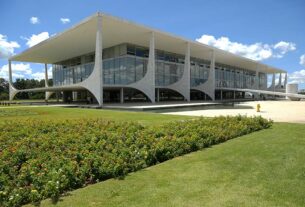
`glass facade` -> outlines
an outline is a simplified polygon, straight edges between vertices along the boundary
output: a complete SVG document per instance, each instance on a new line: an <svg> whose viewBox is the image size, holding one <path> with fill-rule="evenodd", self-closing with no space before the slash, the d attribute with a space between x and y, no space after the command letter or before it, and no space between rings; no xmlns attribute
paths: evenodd
<svg viewBox="0 0 305 207"><path fill-rule="evenodd" d="M183 74L184 68L184 57L185 56L176 54L158 50L156 52L156 70L155 77L156 75L155 82L156 86L161 87L170 85L180 80Z"/></svg>
<svg viewBox="0 0 305 207"><path fill-rule="evenodd" d="M54 86L68 85L76 83L81 82L84 80L92 73L94 65L94 56L95 55L92 54L81 57L74 58L66 61L64 61L59 63L53 64L53 82Z"/></svg>
<svg viewBox="0 0 305 207"><path fill-rule="evenodd" d="M108 48L103 51L103 75L104 75L103 79L105 85L127 85L138 81L143 78L146 73L147 69L148 59L148 48L140 47L128 44L123 44L114 47Z"/></svg>
<svg viewBox="0 0 305 207"><path fill-rule="evenodd" d="M251 71L244 69L239 68L221 64L216 63L215 70L215 77L216 87L223 88L255 88L256 86L256 73L255 71ZM266 74L262 73L259 73L259 85L261 89L267 85L266 77Z"/></svg>
<svg viewBox="0 0 305 207"><path fill-rule="evenodd" d="M109 48L103 50L103 75L104 85L127 85L135 82L143 78L146 73L147 69L148 59L148 49L145 48L127 44L124 44ZM93 70L94 64L94 54L90 54L54 64L53 67L54 86L67 85L81 82L84 80L90 75Z"/></svg>
<svg viewBox="0 0 305 207"><path fill-rule="evenodd" d="M267 88L267 83L268 85L267 80L267 74L265 73L259 73L259 88L263 89Z"/></svg>
<svg viewBox="0 0 305 207"><path fill-rule="evenodd" d="M191 87L194 87L202 84L208 79L210 67L210 61L208 61L200 59L191 58L191 74L190 72L191 78Z"/></svg>
<svg viewBox="0 0 305 207"><path fill-rule="evenodd" d="M131 84L140 80L144 77L147 71L148 58L149 54L149 49L145 47L125 43L113 47L104 49L103 52L103 75L104 85L115 86L115 85L120 86ZM94 65L94 53L89 54L53 64L53 78L55 86L67 85L81 82L87 78L92 73ZM162 88L172 84L180 80L184 71L184 64L185 56L160 50L156 50L156 58L155 85ZM255 88L256 82L255 71L251 71L244 69L222 64L216 63L215 68L216 87L227 88ZM190 82L192 88L202 84L208 79L210 68L210 61L191 57L191 61ZM267 76L263 73L259 73L259 85L261 89L267 86Z"/></svg>

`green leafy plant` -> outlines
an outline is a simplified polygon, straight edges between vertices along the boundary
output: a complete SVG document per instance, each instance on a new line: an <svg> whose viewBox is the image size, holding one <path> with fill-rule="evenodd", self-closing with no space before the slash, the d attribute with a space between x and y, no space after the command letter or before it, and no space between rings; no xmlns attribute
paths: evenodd
<svg viewBox="0 0 305 207"><path fill-rule="evenodd" d="M204 118L193 120L171 122L163 125L153 126L143 126L137 123L129 122L117 122L98 119L65 120L55 121L39 121L32 119L21 121L8 121L0 122L0 206L20 206L27 203L39 204L42 199L49 198L56 202L61 195L67 191L75 189L110 178L122 178L128 173L165 161L169 159L213 145L251 132L270 127L273 122L259 117L248 117L239 116L233 117Z"/></svg>

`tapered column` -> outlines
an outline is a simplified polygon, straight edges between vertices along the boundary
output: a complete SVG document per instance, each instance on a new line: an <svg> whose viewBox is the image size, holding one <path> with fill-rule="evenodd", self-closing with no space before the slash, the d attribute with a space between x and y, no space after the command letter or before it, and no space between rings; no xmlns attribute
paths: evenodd
<svg viewBox="0 0 305 207"><path fill-rule="evenodd" d="M97 98L100 106L103 105L103 64L102 55L103 51L102 32L102 17L100 16L98 16L96 42L95 61L97 68L97 73L99 81L98 82Z"/></svg>
<svg viewBox="0 0 305 207"><path fill-rule="evenodd" d="M151 89L152 90L150 94L150 98L152 103L155 103L155 36L154 32L151 32L149 46L149 53L148 66L149 74L151 74L149 78L150 79Z"/></svg>
<svg viewBox="0 0 305 207"><path fill-rule="evenodd" d="M48 66L49 65L45 64L45 87L49 87L48 80ZM45 99L46 101L49 100L50 96L55 92L46 91L45 94Z"/></svg>
<svg viewBox="0 0 305 207"><path fill-rule="evenodd" d="M9 59L8 63L9 69L9 100L12 101L17 93L18 93L18 90L14 88L13 84L12 71L11 61Z"/></svg>
<svg viewBox="0 0 305 207"><path fill-rule="evenodd" d="M45 64L45 87L49 87L48 82L48 66L49 65Z"/></svg>
<svg viewBox="0 0 305 207"><path fill-rule="evenodd" d="M101 13L97 13L97 26L96 35L95 56L95 61L93 70L89 77L80 83L76 84L83 87L93 94L97 101L100 107L101 106L103 105L103 63L102 54L103 50L102 37L102 17L103 17Z"/></svg>
<svg viewBox="0 0 305 207"><path fill-rule="evenodd" d="M213 91L212 96L213 97L211 97L214 102L215 98L215 90L216 86L215 73L215 54L214 49L211 53L211 57L210 70L210 74L208 74L212 77L210 77L211 81L212 82L210 86L212 91Z"/></svg>
<svg viewBox="0 0 305 207"><path fill-rule="evenodd" d="M190 69L191 71L190 67L191 63L190 65L190 44L191 43L187 42L186 47L185 58L184 69L184 73L186 73L185 76L184 81L185 81L184 85L186 92L185 97L188 102L190 101Z"/></svg>
<svg viewBox="0 0 305 207"><path fill-rule="evenodd" d="M280 73L279 79L278 88L281 88L282 82L282 73Z"/></svg>
<svg viewBox="0 0 305 207"><path fill-rule="evenodd" d="M183 99L189 102L190 100L190 52L191 54L190 48L190 44L191 43L187 42L185 44L185 53L184 64L183 73L179 80L176 82L170 85L166 86L168 88L178 92L185 98Z"/></svg>
<svg viewBox="0 0 305 207"><path fill-rule="evenodd" d="M211 56L210 63L210 68L208 78L204 83L197 86L191 88L202 92L203 92L207 95L214 101L215 99L215 90L216 86L215 75L215 55L214 50L209 51L209 52Z"/></svg>
<svg viewBox="0 0 305 207"><path fill-rule="evenodd" d="M128 87L137 89L141 91L149 98L152 103L155 103L155 95L156 97L155 90L155 36L154 32L150 32L149 34L148 32L149 38L147 39L149 42L149 54L146 73L143 78L136 82L128 85L130 86Z"/></svg>
<svg viewBox="0 0 305 207"><path fill-rule="evenodd" d="M8 63L9 67L9 84L13 85L11 84L13 84L12 77L12 73L11 62L9 59Z"/></svg>
<svg viewBox="0 0 305 207"><path fill-rule="evenodd" d="M286 87L288 79L287 73L285 73L284 86L283 88L286 89Z"/></svg>

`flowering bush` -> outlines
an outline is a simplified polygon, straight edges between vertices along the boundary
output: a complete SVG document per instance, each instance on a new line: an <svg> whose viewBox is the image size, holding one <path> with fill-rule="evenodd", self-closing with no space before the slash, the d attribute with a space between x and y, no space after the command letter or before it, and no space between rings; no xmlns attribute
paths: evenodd
<svg viewBox="0 0 305 207"><path fill-rule="evenodd" d="M222 117L206 119L200 119L168 123L160 126L143 126L137 123L107 121L100 119L67 120L55 121L28 120L22 121L5 121L0 123L0 206L18 206L31 202L36 205L43 199L50 198L55 202L60 195L67 191L110 178L123 176L129 173L181 155L255 131L270 127L272 122L259 117L250 118L239 116L237 117Z"/></svg>

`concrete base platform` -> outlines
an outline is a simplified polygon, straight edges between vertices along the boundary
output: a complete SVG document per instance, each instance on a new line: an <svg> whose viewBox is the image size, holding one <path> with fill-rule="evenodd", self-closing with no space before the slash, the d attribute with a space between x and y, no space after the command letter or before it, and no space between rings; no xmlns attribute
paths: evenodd
<svg viewBox="0 0 305 207"><path fill-rule="evenodd" d="M51 107L55 107L78 108L101 109L123 110L136 111L155 111L159 110L172 109L172 110L180 108L188 108L201 107L210 106L223 105L226 103L220 102L198 102L194 101L190 102L180 101L174 102L176 101L173 101L169 102L162 102L156 103L142 102L126 103L120 104L122 103L105 103L102 107L97 104L88 104L81 102L73 102L69 103L59 102L18 102L19 105L24 105L34 107L43 107L47 106ZM233 104L232 103L231 100L229 103Z"/></svg>
<svg viewBox="0 0 305 207"><path fill-rule="evenodd" d="M223 105L226 103L220 102L185 102L181 101L179 102L166 102L152 103L144 102L126 103L120 104L122 103L105 103L102 107L97 104L90 104L73 102L69 103L57 102L47 102L49 103L41 102L32 102L20 103L23 105L40 107L38 106L54 106L70 108L77 108L100 109L108 109L117 110L140 111L153 111L169 109L176 110L174 109L184 108L186 109L189 108L210 106Z"/></svg>
<svg viewBox="0 0 305 207"><path fill-rule="evenodd" d="M208 101L207 102L193 101L189 102L181 101L159 102L157 103L142 102L126 103L120 104L122 103L105 103L102 107L97 104L87 104L83 102L73 102L69 103L59 102L18 102L22 105L33 106L39 107L40 106L53 106L71 108L77 108L100 109L120 110L137 111L150 111L159 113L165 111L177 111L193 109L200 108L208 109L209 107L218 106L224 106L233 105L233 103L247 101L245 100L225 100L221 101L214 102Z"/></svg>
<svg viewBox="0 0 305 207"><path fill-rule="evenodd" d="M207 102L166 102L162 103L154 103L156 104L148 103L135 103L115 104L104 104L103 109L111 109L122 110L141 111L151 111L155 110L172 109L183 108L196 107L211 106L220 105L223 103Z"/></svg>

